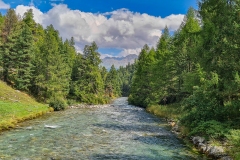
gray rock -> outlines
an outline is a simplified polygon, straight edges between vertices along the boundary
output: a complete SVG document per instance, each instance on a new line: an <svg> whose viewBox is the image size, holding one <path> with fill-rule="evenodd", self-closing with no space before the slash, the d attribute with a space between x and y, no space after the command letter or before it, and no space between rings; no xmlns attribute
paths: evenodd
<svg viewBox="0 0 240 160"><path fill-rule="evenodd" d="M205 138L197 136L198 137L193 137L192 140L194 144L194 145L198 145L199 143L203 143L205 140Z"/></svg>
<svg viewBox="0 0 240 160"><path fill-rule="evenodd" d="M221 158L219 159L221 160L234 160L229 156L225 156Z"/></svg>
<svg viewBox="0 0 240 160"><path fill-rule="evenodd" d="M205 153L207 149L207 145L203 143L199 143L198 146L198 150L199 148L200 152Z"/></svg>
<svg viewBox="0 0 240 160"><path fill-rule="evenodd" d="M43 127L53 129L59 128L59 126L53 125L46 125Z"/></svg>
<svg viewBox="0 0 240 160"><path fill-rule="evenodd" d="M178 125L177 124L171 129L176 132L180 132L180 129Z"/></svg>
<svg viewBox="0 0 240 160"><path fill-rule="evenodd" d="M24 129L28 130L32 130L34 128L31 126L27 127Z"/></svg>
<svg viewBox="0 0 240 160"><path fill-rule="evenodd" d="M208 153L210 150L212 146L208 145L206 147L205 153Z"/></svg>
<svg viewBox="0 0 240 160"><path fill-rule="evenodd" d="M226 154L224 151L223 147L219 146L213 146L211 147L210 148L207 152L208 155L212 157L220 158L227 155Z"/></svg>

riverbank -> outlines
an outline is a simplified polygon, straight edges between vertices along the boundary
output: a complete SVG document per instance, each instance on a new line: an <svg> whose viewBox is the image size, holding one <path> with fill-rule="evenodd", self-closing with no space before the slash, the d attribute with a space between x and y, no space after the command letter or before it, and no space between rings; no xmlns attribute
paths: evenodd
<svg viewBox="0 0 240 160"><path fill-rule="evenodd" d="M0 81L0 89L1 87L0 94L0 131L7 130L11 128L14 128L17 124L18 123L24 121L24 120L33 119L42 115L50 111L52 111L53 110L47 106L49 105L39 103L34 100L36 99L34 99L25 93L17 90L15 90L5 84L4 82Z"/></svg>
<svg viewBox="0 0 240 160"><path fill-rule="evenodd" d="M166 120L172 128L172 131L178 135L178 136L186 141L191 143L191 146L196 148L199 152L203 153L214 159L231 160L232 158L230 157L238 158L239 148L234 147L229 144L235 144L230 139L226 139L231 136L229 135L231 134L227 135L222 139L217 139L210 137L212 136L206 137L201 136L201 133L196 133L195 135L191 135L190 132L191 132L188 128L188 127L181 125L179 121L185 114L188 114L182 109L180 104L173 104L169 105L154 105L147 107L147 111L159 117L163 118L167 119ZM212 129L210 128L202 128L205 130Z"/></svg>

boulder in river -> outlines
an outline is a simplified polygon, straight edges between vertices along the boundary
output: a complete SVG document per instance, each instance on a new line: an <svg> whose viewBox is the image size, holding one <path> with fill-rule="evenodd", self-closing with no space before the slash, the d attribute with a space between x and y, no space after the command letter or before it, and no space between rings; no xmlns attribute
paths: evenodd
<svg viewBox="0 0 240 160"><path fill-rule="evenodd" d="M53 125L46 125L43 127L53 129L59 128L59 126Z"/></svg>
<svg viewBox="0 0 240 160"><path fill-rule="evenodd" d="M34 128L31 126L27 127L24 129L28 130L32 130Z"/></svg>

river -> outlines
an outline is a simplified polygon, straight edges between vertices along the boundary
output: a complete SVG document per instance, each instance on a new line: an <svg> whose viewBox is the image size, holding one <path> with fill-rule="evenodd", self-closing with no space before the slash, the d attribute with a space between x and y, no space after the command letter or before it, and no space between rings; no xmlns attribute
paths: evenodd
<svg viewBox="0 0 240 160"><path fill-rule="evenodd" d="M134 160L186 160L205 159L201 156L194 153L187 147L173 134L166 128L166 122L146 112L144 109L133 106L127 104L127 98L119 98L114 101L112 105L99 108L83 109L68 109L64 111L51 113L37 119L21 123L18 128L1 133L0 138L0 160L52 160L56 159L65 160L100 160L111 159Z"/></svg>

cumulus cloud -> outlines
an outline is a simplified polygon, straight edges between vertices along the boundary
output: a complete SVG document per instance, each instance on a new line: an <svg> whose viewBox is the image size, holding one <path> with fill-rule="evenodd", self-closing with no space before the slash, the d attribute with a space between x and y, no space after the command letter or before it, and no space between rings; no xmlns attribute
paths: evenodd
<svg viewBox="0 0 240 160"><path fill-rule="evenodd" d="M101 54L100 58L103 59L107 57L117 57L110 54Z"/></svg>
<svg viewBox="0 0 240 160"><path fill-rule="evenodd" d="M10 5L5 3L1 0L0 1L0 9L9 9L10 7Z"/></svg>
<svg viewBox="0 0 240 160"><path fill-rule="evenodd" d="M33 6L26 6L21 5L17 6L15 10L17 14L18 14L22 16L24 15L24 13L30 9L34 10L33 11L34 17L34 21L35 19L36 23L43 24L43 20L46 15L43 13L38 9Z"/></svg>
<svg viewBox="0 0 240 160"><path fill-rule="evenodd" d="M133 54L139 55L139 54L141 50L141 48L136 48L134 49L123 49L119 54L120 57L124 57L128 55Z"/></svg>
<svg viewBox="0 0 240 160"><path fill-rule="evenodd" d="M142 14L130 11L126 9L121 9L110 12L104 13L92 14L94 13L83 12L79 10L73 10L69 9L67 5L63 4L57 4L59 5L54 5L52 9L45 13L43 13L38 9L33 6L30 7L21 5L16 8L16 12L22 15L29 9L32 7L36 22L40 23L45 27L48 25L53 24L54 26L60 33L63 38L69 38L72 36L75 38L76 44L80 49L86 44L88 44L94 41L102 48L117 48L123 50L119 55L125 56L129 54L135 54L139 53L140 49L144 44L148 44L151 46L155 46L156 43L161 35L163 29L167 26L172 31L177 30L183 19L184 15L170 15L164 18L160 17L156 17L146 14Z"/></svg>

